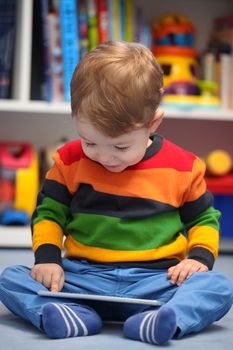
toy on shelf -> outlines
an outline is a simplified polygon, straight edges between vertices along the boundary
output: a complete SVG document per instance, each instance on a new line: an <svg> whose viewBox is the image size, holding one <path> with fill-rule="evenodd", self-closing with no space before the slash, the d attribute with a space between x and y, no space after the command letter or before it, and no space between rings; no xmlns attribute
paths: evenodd
<svg viewBox="0 0 233 350"><path fill-rule="evenodd" d="M219 109L220 103L217 93L218 88L216 84L206 81L200 81L197 53L194 47L195 35L195 29L193 25L187 17L181 14L171 13L161 17L154 23L153 30L153 52L162 68L164 73L164 88L163 105L167 107L187 109L193 108L212 109Z"/></svg>
<svg viewBox="0 0 233 350"><path fill-rule="evenodd" d="M223 176L229 174L232 169L233 164L231 156L227 151L220 149L216 150L214 150L209 153L206 157L205 159L207 176Z"/></svg>
<svg viewBox="0 0 233 350"><path fill-rule="evenodd" d="M5 225L14 225L19 224L23 225L28 224L35 206L39 185L39 171L37 153L30 144L13 142L0 142L0 219L0 224Z"/></svg>

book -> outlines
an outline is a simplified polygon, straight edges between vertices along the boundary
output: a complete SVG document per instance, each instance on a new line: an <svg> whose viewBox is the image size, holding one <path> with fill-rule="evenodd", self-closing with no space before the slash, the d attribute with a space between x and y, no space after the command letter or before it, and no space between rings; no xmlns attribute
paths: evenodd
<svg viewBox="0 0 233 350"><path fill-rule="evenodd" d="M125 0L118 0L119 2L119 39L125 41Z"/></svg>
<svg viewBox="0 0 233 350"><path fill-rule="evenodd" d="M125 0L125 40L129 42L132 42L134 38L134 9L133 0Z"/></svg>
<svg viewBox="0 0 233 350"><path fill-rule="evenodd" d="M233 18L231 15L225 23L223 18L215 19L215 27L212 36L218 43L222 43L222 51L219 56L220 58L220 65L221 69L220 78L221 82L220 83L220 93L222 101L222 106L225 108L233 109L233 83L231 78L233 70ZM230 82L228 81L230 76ZM228 86L227 91L226 86Z"/></svg>
<svg viewBox="0 0 233 350"><path fill-rule="evenodd" d="M42 87L44 90L42 94L44 99L49 102L53 101L52 100L52 89L51 68L51 54L49 42L49 32L48 21L49 5L48 0L39 0L39 7L41 24L42 36L41 35L42 44L41 42L42 48L43 72L43 79L44 83Z"/></svg>
<svg viewBox="0 0 233 350"><path fill-rule="evenodd" d="M61 45L61 38L59 17L58 8L55 3L55 5L52 10L48 15L48 33L50 50L51 70L52 95L52 100L58 102L64 101L63 68L62 52Z"/></svg>
<svg viewBox="0 0 233 350"><path fill-rule="evenodd" d="M78 31L77 14L77 0L60 0L59 7L60 21L61 35L62 53L64 72L64 94L66 102L70 102L70 82L75 68L80 59L80 47Z"/></svg>
<svg viewBox="0 0 233 350"><path fill-rule="evenodd" d="M108 22L108 15L107 0L97 0L97 12L98 30L98 42L101 43L109 39Z"/></svg>
<svg viewBox="0 0 233 350"><path fill-rule="evenodd" d="M97 12L97 1L95 0L87 0L87 4L88 22L88 32L89 46L89 50L91 50L97 46L99 41L98 34Z"/></svg>
<svg viewBox="0 0 233 350"><path fill-rule="evenodd" d="M78 3L78 26L80 46L80 58L82 58L86 52L88 52L89 45L88 34L88 17L86 0L79 0Z"/></svg>
<svg viewBox="0 0 233 350"><path fill-rule="evenodd" d="M143 21L144 23L143 16L143 11L141 7L137 5L136 5L135 9L134 22L134 41L137 42L142 42L143 32Z"/></svg>
<svg viewBox="0 0 233 350"><path fill-rule="evenodd" d="M113 20L113 0L107 0L107 8L108 24L108 34L109 40L113 40L113 24L112 26Z"/></svg>
<svg viewBox="0 0 233 350"><path fill-rule="evenodd" d="M16 26L16 17L17 7L16 0L2 0L0 3L0 99L6 99L10 98L11 92L12 73L13 69L14 53L14 45Z"/></svg>
<svg viewBox="0 0 233 350"><path fill-rule="evenodd" d="M229 109L232 105L231 101L232 91L232 64L233 62L232 55L222 53L224 54L220 54L220 95L221 107L225 109Z"/></svg>
<svg viewBox="0 0 233 350"><path fill-rule="evenodd" d="M113 3L111 8L112 12L110 15L110 16L112 20L112 39L115 40L120 40L121 36L120 29L120 5L119 0L112 0L112 4Z"/></svg>

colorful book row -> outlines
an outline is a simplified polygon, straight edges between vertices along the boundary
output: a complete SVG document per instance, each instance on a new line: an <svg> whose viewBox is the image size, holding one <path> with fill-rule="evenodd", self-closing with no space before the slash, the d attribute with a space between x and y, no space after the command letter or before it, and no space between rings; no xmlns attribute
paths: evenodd
<svg viewBox="0 0 233 350"><path fill-rule="evenodd" d="M133 0L37 0L34 9L34 37L32 66L36 67L37 71L32 76L32 99L41 99L49 101L70 101L70 81L75 67L85 53L94 48L100 43L109 40L115 40L134 41L141 42L149 47L151 41L150 28L144 25L142 9L134 4ZM40 86L38 86L38 54L42 63L41 67L43 67L40 76ZM37 47L41 45L41 50Z"/></svg>

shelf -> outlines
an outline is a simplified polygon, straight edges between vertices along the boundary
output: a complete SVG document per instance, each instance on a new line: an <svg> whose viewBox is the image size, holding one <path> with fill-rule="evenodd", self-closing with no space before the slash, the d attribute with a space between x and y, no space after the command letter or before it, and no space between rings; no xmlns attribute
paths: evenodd
<svg viewBox="0 0 233 350"><path fill-rule="evenodd" d="M66 115L71 114L71 110L69 104L65 103L52 103L41 101L36 101L22 102L15 100L1 100L0 103L0 115L2 112L11 113L29 113L34 115L37 116L37 114L44 114L45 117L48 117L48 115L58 114L59 115L68 114Z"/></svg>
<svg viewBox="0 0 233 350"><path fill-rule="evenodd" d="M15 248L28 248L32 246L31 235L30 226L19 226L21 227L13 226L0 226L0 247L3 248L1 247L8 248L6 247Z"/></svg>
<svg viewBox="0 0 233 350"><path fill-rule="evenodd" d="M2 114L7 114L22 113L29 114L36 117L38 115L44 115L47 119L48 115L71 115L71 109L69 103L51 103L42 101L38 101L22 102L15 100L0 100L0 118ZM165 114L166 118L177 119L185 119L202 120L233 121L233 110L208 110L196 109L188 110L178 109L165 109Z"/></svg>
<svg viewBox="0 0 233 350"><path fill-rule="evenodd" d="M31 233L30 226L24 226L20 227L14 226L0 226L0 248L32 248ZM231 239L222 239L220 242L220 247L219 249L220 253L224 253L233 252L233 238Z"/></svg>

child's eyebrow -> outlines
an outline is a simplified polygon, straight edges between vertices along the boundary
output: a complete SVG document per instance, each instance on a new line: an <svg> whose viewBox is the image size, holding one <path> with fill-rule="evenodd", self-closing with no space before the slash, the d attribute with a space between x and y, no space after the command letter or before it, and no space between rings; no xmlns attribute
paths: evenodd
<svg viewBox="0 0 233 350"><path fill-rule="evenodd" d="M79 133L80 138L81 138L86 141L91 142L93 141L91 141L85 137L83 136Z"/></svg>

